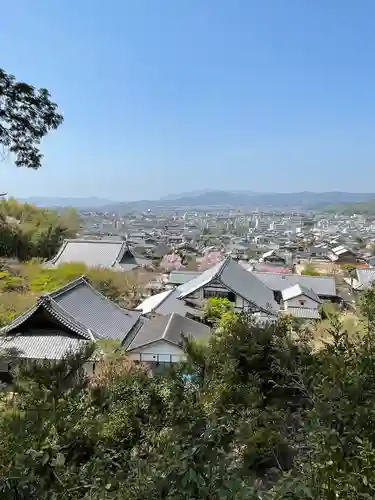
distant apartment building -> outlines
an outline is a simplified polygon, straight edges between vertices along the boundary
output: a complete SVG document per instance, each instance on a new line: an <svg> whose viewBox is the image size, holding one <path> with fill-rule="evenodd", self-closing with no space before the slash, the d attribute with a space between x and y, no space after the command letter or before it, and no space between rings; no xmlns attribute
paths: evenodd
<svg viewBox="0 0 375 500"><path fill-rule="evenodd" d="M260 218L256 218L255 221L255 229L259 231L266 231L270 229L270 224L271 226L272 220L269 218L264 218L266 219Z"/></svg>

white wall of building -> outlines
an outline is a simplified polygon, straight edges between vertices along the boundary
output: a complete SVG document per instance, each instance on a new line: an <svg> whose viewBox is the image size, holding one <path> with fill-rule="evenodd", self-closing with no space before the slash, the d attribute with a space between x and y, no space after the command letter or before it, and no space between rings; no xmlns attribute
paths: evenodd
<svg viewBox="0 0 375 500"><path fill-rule="evenodd" d="M165 340L160 340L154 343L135 349L128 353L130 358L131 359L146 362L178 362L185 359L185 354L183 350L177 346L164 341Z"/></svg>
<svg viewBox="0 0 375 500"><path fill-rule="evenodd" d="M289 307L298 307L303 308L316 309L319 307L319 303L318 303L305 295L301 295L285 301L284 302L284 308L286 309Z"/></svg>

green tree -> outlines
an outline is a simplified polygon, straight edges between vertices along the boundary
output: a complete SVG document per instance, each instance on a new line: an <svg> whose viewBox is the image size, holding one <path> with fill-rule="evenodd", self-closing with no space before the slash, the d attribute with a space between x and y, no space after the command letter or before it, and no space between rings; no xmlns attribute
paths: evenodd
<svg viewBox="0 0 375 500"><path fill-rule="evenodd" d="M223 318L227 319L228 315L232 315L234 312L234 307L232 303L226 298L221 298L213 297L208 299L205 305L204 310L204 318L207 323L213 325L218 325Z"/></svg>
<svg viewBox="0 0 375 500"><path fill-rule="evenodd" d="M346 330L338 314L332 313L325 343L318 350L312 348L311 340L303 330L292 335L287 321L260 324L246 314L235 314L213 334L207 345L186 341L187 360L158 375L152 375L146 366L133 364L120 350L119 346L101 348L110 355L100 362L100 369L94 378L87 379L81 369L89 353L71 357L53 367L38 364L20 369L16 374L14 402L10 411L3 398L0 407L0 492L3 499L132 500L248 499L253 500L346 500L374 498L375 472L375 291L371 289L363 294L362 309L365 331L360 337Z"/></svg>
<svg viewBox="0 0 375 500"><path fill-rule="evenodd" d="M79 219L77 214L74 210L68 209L59 214L52 210L42 209L27 203L20 203L13 199L0 201L0 257L15 257L22 261L28 260L35 257L46 259L52 258L58 250L64 238L75 237L79 226Z"/></svg>
<svg viewBox="0 0 375 500"><path fill-rule="evenodd" d="M111 358L108 365L89 383L76 372L84 363L75 358L55 367L35 366L18 372L16 380L17 395L12 412L4 413L0 423L0 477L11 478L0 483L2 498L55 498L64 493L66 499L90 498L149 499L164 498L172 500L198 498L257 498L256 478L267 478L274 467L290 468L294 435L285 428L298 424L293 415L305 398L300 390L296 391L296 383L302 384L299 367L307 353L288 340L288 330L281 324L263 328L255 325L245 316L233 316L232 324L214 335L209 346L187 350L191 356L186 364L178 365L163 375L151 377L148 371L125 360ZM79 382L74 386L63 382L68 372Z"/></svg>
<svg viewBox="0 0 375 500"><path fill-rule="evenodd" d="M375 458L374 448L375 442L374 426L375 422L375 406L374 399L375 389L374 354L375 344L374 340L375 312L374 290L370 290L363 295L362 306L367 331L363 337L352 336L344 328L339 316L332 317L332 323L329 332L331 340L319 354L314 386L310 393L312 405L306 415L306 419L310 433L309 448L309 456L300 456L295 466L295 480L312 494L301 498L319 498L325 500L338 498L346 500L357 498L372 498L375 485L375 476L374 472Z"/></svg>
<svg viewBox="0 0 375 500"><path fill-rule="evenodd" d="M15 156L15 166L37 169L41 166L42 155L39 149L39 144L42 138L50 131L57 128L63 121L62 115L57 112L57 105L50 100L50 95L46 89L36 89L31 85L16 80L14 76L7 73L0 67L0 144Z"/></svg>
<svg viewBox="0 0 375 500"><path fill-rule="evenodd" d="M65 207L59 214L61 225L65 229L67 234L72 238L76 237L79 231L80 227L80 219L76 209L71 207Z"/></svg>

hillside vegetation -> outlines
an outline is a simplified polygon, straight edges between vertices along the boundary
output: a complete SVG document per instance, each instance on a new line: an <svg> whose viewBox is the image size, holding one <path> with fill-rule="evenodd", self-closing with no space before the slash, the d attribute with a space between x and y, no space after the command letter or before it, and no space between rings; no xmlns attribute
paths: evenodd
<svg viewBox="0 0 375 500"><path fill-rule="evenodd" d="M79 219L74 209L65 209L59 213L51 210L39 208L33 205L25 203L20 203L13 199L0 201L0 257L10 257L25 261L35 257L43 259L50 259L57 251L63 239L66 238L75 237L79 229Z"/></svg>
<svg viewBox="0 0 375 500"><path fill-rule="evenodd" d="M68 263L52 269L44 268L38 260L35 259L26 263L15 265L4 265L0 271L0 327L4 326L17 316L33 305L39 295L56 289L83 275L87 277L93 285L106 296L122 306L133 307L138 304L140 293L135 273L114 272L114 271L96 268L88 268L83 264Z"/></svg>

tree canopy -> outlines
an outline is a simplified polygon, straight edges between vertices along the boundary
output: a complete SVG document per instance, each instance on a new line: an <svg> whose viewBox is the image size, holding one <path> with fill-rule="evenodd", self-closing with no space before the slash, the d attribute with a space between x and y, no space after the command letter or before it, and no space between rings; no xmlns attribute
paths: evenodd
<svg viewBox="0 0 375 500"><path fill-rule="evenodd" d="M15 157L15 166L37 169L41 166L42 155L39 148L41 139L50 131L57 128L63 122L63 117L57 110L57 105L50 98L49 92L45 88L37 89L31 85L24 82L17 81L15 77L0 68L0 144Z"/></svg>
<svg viewBox="0 0 375 500"><path fill-rule="evenodd" d="M132 363L118 349L116 355L102 361L97 376L88 380L81 367L92 354L92 347L53 366L36 365L20 368L16 374L14 400L3 398L0 424L0 492L3 499L130 500L232 499L263 500L321 500L373 498L375 485L375 373L373 369L375 348L375 290L368 290L362 299L365 333L361 336L345 331L338 316L332 314L328 341L318 350L312 349L310 340L304 331L292 335L287 321L260 326L243 314L234 314L214 334L207 345L186 341L187 361L172 367L162 374L151 376L147 367Z"/></svg>
<svg viewBox="0 0 375 500"><path fill-rule="evenodd" d="M64 238L71 238L76 236L80 224L77 212L73 209L66 209L59 214L54 211L42 208L38 208L32 204L24 203L20 203L13 199L0 201L0 257L13 257L23 261L36 257L43 259L49 259L55 255Z"/></svg>

